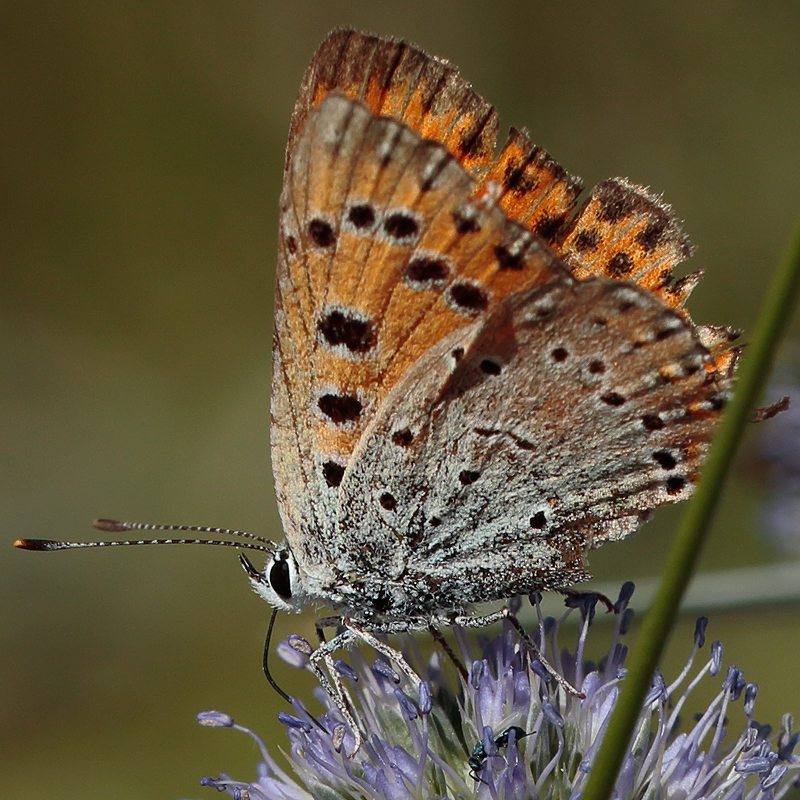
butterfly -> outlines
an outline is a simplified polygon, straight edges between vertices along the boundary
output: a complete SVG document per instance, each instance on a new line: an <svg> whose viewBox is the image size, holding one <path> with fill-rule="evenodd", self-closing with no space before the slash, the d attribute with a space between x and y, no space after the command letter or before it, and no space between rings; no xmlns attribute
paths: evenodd
<svg viewBox="0 0 800 800"><path fill-rule="evenodd" d="M459 622L485 623L499 616L472 617L472 605L547 589L563 590L587 578L586 553L634 532L655 507L689 497L731 388L738 352L731 328L694 325L683 305L701 273L674 280L671 272L692 250L669 205L640 186L620 177L601 182L579 206L583 184L516 128L496 154L497 112L447 63L401 41L337 29L322 43L306 71L292 116L280 202L271 407L271 452L277 499L286 538L283 543L225 544L269 552L263 571L242 559L254 590L277 609L298 611L311 604L330 606L337 616L319 621L321 647L308 653L318 675L354 728L340 679L328 682L318 664L339 647L363 640L399 661L379 635ZM99 521L103 530L169 527ZM325 643L323 626L340 625L343 631ZM21 541L29 549L59 549Z"/></svg>
<svg viewBox="0 0 800 800"><path fill-rule="evenodd" d="M495 157L497 114L447 63L400 42L340 29L326 38L307 70L292 118L280 206L271 417L272 465L286 543L276 548L273 564L255 582L256 590L274 605L294 611L316 601L367 625L380 618L422 627L433 615L537 590L564 588L586 579L585 552L633 532L654 507L689 496L730 389L736 358L730 329L695 326L682 306L700 273L673 282L670 270L692 252L668 205L623 178L603 182L575 212L582 184L517 129Z"/></svg>

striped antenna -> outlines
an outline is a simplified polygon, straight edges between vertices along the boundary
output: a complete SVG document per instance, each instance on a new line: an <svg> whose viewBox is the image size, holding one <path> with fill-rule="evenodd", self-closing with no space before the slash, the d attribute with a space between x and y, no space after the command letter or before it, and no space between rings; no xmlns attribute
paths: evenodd
<svg viewBox="0 0 800 800"><path fill-rule="evenodd" d="M267 539L244 531L202 526L162 525L126 522L106 519L94 520L93 527L100 531L114 533L129 531L181 531L225 535L253 540L263 544L215 539L182 538L176 539L151 539L85 542L74 542L39 539L19 539L14 542L14 546L21 549L35 551L51 551L82 548L166 544L197 544L234 547L272 553L276 547L274 543Z"/></svg>

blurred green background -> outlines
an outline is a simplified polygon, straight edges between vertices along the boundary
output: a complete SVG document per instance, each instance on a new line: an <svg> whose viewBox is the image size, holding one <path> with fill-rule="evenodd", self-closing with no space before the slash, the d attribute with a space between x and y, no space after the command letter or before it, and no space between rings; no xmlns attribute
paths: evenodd
<svg viewBox="0 0 800 800"><path fill-rule="evenodd" d="M250 741L233 732L202 729L193 720L198 710L221 709L283 746L286 740L274 716L282 706L259 672L268 608L250 592L233 553L222 549L160 548L33 554L10 549L15 537L90 538L93 517L229 526L280 539L268 458L269 347L277 207L286 134L294 97L307 62L329 29L344 25L408 39L453 62L500 111L502 129L519 125L589 185L619 174L664 192L699 249L689 267L707 272L689 304L695 320L751 328L763 290L800 208L800 9L796 2L551 3L459 0L397 3L216 1L50 3L32 0L0 4L0 186L0 353L2 358L1 493L5 543L0 550L1 791L10 798L213 797L197 780L220 771L251 778L257 756ZM777 725L784 710L800 715L797 671L800 613L791 606L714 614L708 636L726 641L726 657L761 685L756 718ZM723 569L776 560L754 525L754 506L764 491L743 458L724 500L702 568ZM598 577L617 580L658 575L678 514L669 509L629 541L597 553L591 563ZM673 640L664 670L673 675L688 651L693 620L684 620ZM313 610L298 618L281 617L279 634L312 632ZM298 694L297 674L278 662L276 676Z"/></svg>

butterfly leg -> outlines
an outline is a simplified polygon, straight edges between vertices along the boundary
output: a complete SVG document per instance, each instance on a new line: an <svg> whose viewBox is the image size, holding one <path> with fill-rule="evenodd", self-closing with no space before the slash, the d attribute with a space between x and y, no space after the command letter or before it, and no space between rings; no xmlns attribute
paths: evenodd
<svg viewBox="0 0 800 800"><path fill-rule="evenodd" d="M613 601L605 595L599 592L568 588L554 590L566 598L572 598L579 599L589 595L595 596L598 600L606 609L607 613L613 613L615 605Z"/></svg>
<svg viewBox="0 0 800 800"><path fill-rule="evenodd" d="M320 684L332 699L353 732L355 739L353 751L348 756L352 758L363 744L363 736L357 724L353 710L354 704L333 661L332 653L340 649L345 649L359 639L371 647L400 669L410 681L415 690L419 690L421 680L400 651L377 638L372 632L354 623L349 618L330 617L319 620L316 624L319 647L309 654L309 663ZM329 641L325 638L324 627L342 627L346 628ZM329 680L319 663L324 662L331 679ZM391 626L387 626L385 631L381 628L379 632L391 632Z"/></svg>
<svg viewBox="0 0 800 800"><path fill-rule="evenodd" d="M418 691L421 683L420 677L408 663L402 653L377 637L371 632L356 624L352 620L345 618L344 623L346 627L355 637L364 642L397 666L407 677L416 691Z"/></svg>
<svg viewBox="0 0 800 800"><path fill-rule="evenodd" d="M354 736L354 747L348 757L352 758L360 749L363 743L363 735L353 712L353 702L335 665L331 654L338 649L346 648L353 640L353 636L347 630L327 642L324 632L324 627L339 627L342 621L340 617L320 619L316 624L317 635L319 642L319 648L307 654L309 658L309 665L325 692L331 697ZM320 665L321 661L325 663L330 679Z"/></svg>
<svg viewBox="0 0 800 800"><path fill-rule="evenodd" d="M432 623L427 627L431 635L449 658L460 674L465 681L468 679L468 673L465 666L452 649L441 632Z"/></svg>
<svg viewBox="0 0 800 800"><path fill-rule="evenodd" d="M463 615L450 618L449 624L456 624L465 627L486 627L500 621L507 620L518 634L521 644L528 652L529 656L536 659L542 664L558 685L571 695L581 698L585 697L584 693L574 687L548 662L527 633L517 618L508 608L505 607L499 611L485 616L477 616Z"/></svg>

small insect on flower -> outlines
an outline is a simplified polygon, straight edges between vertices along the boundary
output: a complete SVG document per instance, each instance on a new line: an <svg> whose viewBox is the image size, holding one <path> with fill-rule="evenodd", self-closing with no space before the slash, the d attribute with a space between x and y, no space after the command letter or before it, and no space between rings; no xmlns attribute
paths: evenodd
<svg viewBox="0 0 800 800"><path fill-rule="evenodd" d="M478 742L473 749L468 761L470 768L470 776L476 781L482 781L478 773L483 769L485 760L497 753L491 750L496 751L511 744L516 745L520 740L529 734L518 726L511 726L494 738L491 728L487 726L484 732L484 739Z"/></svg>

